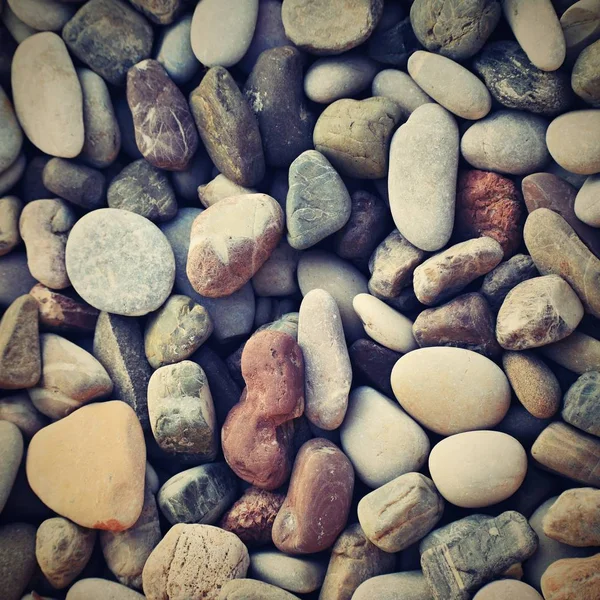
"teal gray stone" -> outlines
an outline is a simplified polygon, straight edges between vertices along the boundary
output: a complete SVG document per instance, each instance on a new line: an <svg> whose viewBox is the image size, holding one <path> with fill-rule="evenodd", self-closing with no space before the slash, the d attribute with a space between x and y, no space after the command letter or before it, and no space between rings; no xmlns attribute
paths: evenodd
<svg viewBox="0 0 600 600"><path fill-rule="evenodd" d="M568 390L564 398L564 404L562 416L565 421L581 430L596 436L600 436L600 372L596 371L590 371L580 376L577 380Z"/></svg>

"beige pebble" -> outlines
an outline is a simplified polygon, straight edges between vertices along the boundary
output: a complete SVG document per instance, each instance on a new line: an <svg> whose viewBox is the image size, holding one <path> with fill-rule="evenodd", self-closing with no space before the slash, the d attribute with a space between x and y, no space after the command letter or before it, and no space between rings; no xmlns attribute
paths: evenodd
<svg viewBox="0 0 600 600"><path fill-rule="evenodd" d="M69 590L66 600L144 600L144 596L120 584L108 580L97 578L83 579L75 583Z"/></svg>
<svg viewBox="0 0 600 600"><path fill-rule="evenodd" d="M600 227L600 175L593 175L588 177L576 196L574 207L575 213L578 218L585 223L593 227Z"/></svg>
<svg viewBox="0 0 600 600"><path fill-rule="evenodd" d="M20 243L21 239L19 228L19 218L24 205L22 201L15 196L8 196L0 199L0 256L7 254Z"/></svg>
<svg viewBox="0 0 600 600"><path fill-rule="evenodd" d="M575 331L565 339L550 345L541 348L540 350L543 355L560 365L578 374L582 374L589 371L600 371L600 341L579 331Z"/></svg>

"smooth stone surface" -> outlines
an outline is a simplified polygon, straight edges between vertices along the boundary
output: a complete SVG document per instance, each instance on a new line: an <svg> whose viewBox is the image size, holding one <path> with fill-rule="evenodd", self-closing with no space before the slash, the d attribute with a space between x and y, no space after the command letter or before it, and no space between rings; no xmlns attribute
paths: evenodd
<svg viewBox="0 0 600 600"><path fill-rule="evenodd" d="M542 275L553 274L560 276L568 282L579 297L586 311L595 316L600 318L600 288L597 283L600 279L600 261L582 242L575 232L561 216L547 208L541 208L532 212L527 219L524 228L524 237L525 243L538 270Z"/></svg>
<svg viewBox="0 0 600 600"><path fill-rule="evenodd" d="M503 3L504 15L514 35L532 63L538 68L545 71L555 71L564 63L566 52L566 44L562 29L551 0L509 0Z"/></svg>
<svg viewBox="0 0 600 600"><path fill-rule="evenodd" d="M528 351L516 352L510 351L504 353L502 357L502 365L512 387L518 399L531 415L539 419L548 419L555 415L561 404L562 394L559 382L555 375L542 359L533 353Z"/></svg>
<svg viewBox="0 0 600 600"><path fill-rule="evenodd" d="M502 370L489 359L477 353L458 348L436 347L418 349L400 358L393 369L391 378L394 394L403 408L414 418L427 428L442 435L450 435L467 431L495 427L505 416L510 404L510 385Z"/></svg>
<svg viewBox="0 0 600 600"><path fill-rule="evenodd" d="M133 410L120 400L88 405L81 408L71 415L43 429L35 435L29 446L26 465L29 484L42 501L60 515L64 516L84 527L117 531L129 528L136 522L142 509L144 490L144 479L146 452L142 429Z"/></svg>
<svg viewBox="0 0 600 600"><path fill-rule="evenodd" d="M420 302L429 306L434 305L451 297L479 277L488 273L501 262L504 253L499 243L490 237L480 237L461 242L435 255L416 267L413 276L413 285L415 294Z"/></svg>
<svg viewBox="0 0 600 600"><path fill-rule="evenodd" d="M305 369L305 416L313 423L322 429L331 430L339 427L345 416L352 379L352 371L340 315L337 305L333 297L326 290L314 289L305 295L300 307L298 326L298 342L303 354Z"/></svg>
<svg viewBox="0 0 600 600"><path fill-rule="evenodd" d="M125 586L109 580L98 578L87 578L78 581L70 588L66 598L69 600L143 600L144 596Z"/></svg>
<svg viewBox="0 0 600 600"><path fill-rule="evenodd" d="M25 172L26 162L25 154L22 151L17 158L4 172L0 173L0 195L3 195L10 191L20 180Z"/></svg>
<svg viewBox="0 0 600 600"><path fill-rule="evenodd" d="M250 557L251 571L252 576L257 579L296 593L309 593L316 590L322 585L326 571L326 566L316 559L292 556L273 550L262 550L264 551L253 552Z"/></svg>
<svg viewBox="0 0 600 600"><path fill-rule="evenodd" d="M596 371L600 370L600 341L588 335L575 331L565 339L542 348L541 351L543 355L560 365L578 374L582 374L589 371Z"/></svg>
<svg viewBox="0 0 600 600"><path fill-rule="evenodd" d="M390 378L393 367L401 355L378 344L370 339L361 338L355 341L349 348L349 353L352 365L355 372L358 376L364 379L367 383L386 395L389 398L393 397L393 393L390 382Z"/></svg>
<svg viewBox="0 0 600 600"><path fill-rule="evenodd" d="M298 600L297 596L291 594L281 588L264 582L260 582L253 579L235 579L226 583L221 589L219 600Z"/></svg>
<svg viewBox="0 0 600 600"><path fill-rule="evenodd" d="M0 306L5 308L20 296L28 293L38 282L30 273L27 263L27 257L25 252L18 252L14 251L6 255L0 257Z"/></svg>
<svg viewBox="0 0 600 600"><path fill-rule="evenodd" d="M496 326L496 336L501 346L508 350L526 350L559 341L572 333L583 317L584 309L577 295L565 280L556 275L547 275L542 277L536 277L519 284L508 293L499 311Z"/></svg>
<svg viewBox="0 0 600 600"><path fill-rule="evenodd" d="M401 126L393 136L390 149L388 186L391 210L395 225L401 234L416 247L426 251L435 251L446 245L450 238L454 221L455 195L458 161L458 128L453 116L437 104L425 104L414 111L405 124Z"/></svg>
<svg viewBox="0 0 600 600"><path fill-rule="evenodd" d="M23 133L16 117L12 103L2 87L0 87L0 122L1 126L0 133L0 173L4 171L13 164L18 157L23 143Z"/></svg>
<svg viewBox="0 0 600 600"><path fill-rule="evenodd" d="M269 297L278 296L287 296L295 294L298 290L298 285L296 279L296 272L300 253L285 242L281 242L273 251L268 259L252 278L252 286L257 296Z"/></svg>
<svg viewBox="0 0 600 600"><path fill-rule="evenodd" d="M568 59L571 60L587 47L600 38L600 7L596 0L581 0L570 4L572 5L561 15L560 20L561 27L565 38Z"/></svg>
<svg viewBox="0 0 600 600"><path fill-rule="evenodd" d="M571 598L577 598L583 600L592 600L597 594L600 578L598 572L600 565L600 554L596 554L594 557L576 559L578 558L560 560L550 565L542 577L541 586L544 597L550 600L567 600Z"/></svg>
<svg viewBox="0 0 600 600"><path fill-rule="evenodd" d="M350 395L349 406L345 419L340 429L340 437L342 448L350 459L360 479L371 488L377 488L408 472L418 471L426 461L430 447L428 437L418 424L410 417L394 402L374 389L365 386L361 386L354 389Z"/></svg>
<svg viewBox="0 0 600 600"><path fill-rule="evenodd" d="M370 578L359 586L352 597L352 600L371 600L376 597L379 600L432 600L432 596L424 576L420 570L388 574Z"/></svg>
<svg viewBox="0 0 600 600"><path fill-rule="evenodd" d="M146 15L149 19L155 23L163 25L167 25L173 22L178 13L182 11L184 7L182 0L131 0L131 3L141 12Z"/></svg>
<svg viewBox="0 0 600 600"><path fill-rule="evenodd" d="M222 174L219 174L211 180L197 188L197 195L203 207L207 208L223 199L233 196L256 193L255 189L242 186L229 179Z"/></svg>
<svg viewBox="0 0 600 600"><path fill-rule="evenodd" d="M237 480L225 463L217 462L195 467L178 473L165 482L158 492L157 499L161 512L171 524L183 523L214 524L218 521L224 511L235 500L237 489Z"/></svg>
<svg viewBox="0 0 600 600"><path fill-rule="evenodd" d="M32 36L19 45L12 61L12 83L13 99L17 116L26 136L34 145L47 154L67 158L75 157L81 152L84 142L84 129L81 86L65 44L55 33L43 32ZM32 89L38 92L34 95L30 94Z"/></svg>
<svg viewBox="0 0 600 600"><path fill-rule="evenodd" d="M403 118L408 118L412 112L420 106L424 104L433 102L431 98L424 92L408 74L402 71L394 69L386 69L381 71L374 77L371 90L373 96L384 96L394 101L400 106Z"/></svg>
<svg viewBox="0 0 600 600"><path fill-rule="evenodd" d="M197 73L201 66L193 52L191 44L192 15L186 15L162 30L158 39L154 55L155 59L160 63L174 82L179 85L186 83Z"/></svg>
<svg viewBox="0 0 600 600"><path fill-rule="evenodd" d="M135 139L135 134L132 115L125 95L115 98L114 104L115 114L121 133L121 146L126 155L131 159L136 160L142 158L142 154L137 146Z"/></svg>
<svg viewBox="0 0 600 600"><path fill-rule="evenodd" d="M317 3L305 0L285 0L282 9L282 19L287 37L300 48L314 54L338 54L356 47L368 39L380 20L383 9L383 0L358 0L349 5L342 0L321 0Z"/></svg>
<svg viewBox="0 0 600 600"><path fill-rule="evenodd" d="M571 172L584 175L591 175L600 172L600 108L568 112L553 120L547 130L546 143L552 158L561 166Z"/></svg>
<svg viewBox="0 0 600 600"><path fill-rule="evenodd" d="M527 469L527 454L516 438L494 431L473 431L451 436L441 441L433 448L429 458L429 469L435 485L444 498L455 505L467 508L475 508L493 505L510 497L522 485Z"/></svg>
<svg viewBox="0 0 600 600"><path fill-rule="evenodd" d="M5 506L16 478L23 454L24 447L23 438L18 426L8 421L0 420L0 452L2 453L3 459L0 469L0 514Z"/></svg>
<svg viewBox="0 0 600 600"><path fill-rule="evenodd" d="M598 75L600 64L600 42L596 41L581 52L573 68L571 76L571 85L574 92L581 98L593 106L598 107L600 104L600 78Z"/></svg>
<svg viewBox="0 0 600 600"><path fill-rule="evenodd" d="M38 31L60 31L67 21L72 17L76 10L76 8L62 2L54 0L7 0L8 4L16 16L28 26Z"/></svg>
<svg viewBox="0 0 600 600"><path fill-rule="evenodd" d="M15 196L6 196L0 199L0 256L6 255L17 246L21 243L21 238L19 230L19 218L24 205L22 201Z"/></svg>
<svg viewBox="0 0 600 600"><path fill-rule="evenodd" d="M135 319L112 314L107 312L102 312L98 318L94 335L93 346L93 354L108 372L114 384L114 395L133 408L144 430L149 429L149 422L147 402L147 389L152 370L145 357L143 338L139 322Z"/></svg>
<svg viewBox="0 0 600 600"><path fill-rule="evenodd" d="M358 294L367 292L367 282L365 276L349 262L343 260L331 253L317 250L302 253L298 266L298 282L303 295L314 289L323 289L331 294L337 303L346 337L350 343L364 336L364 330L361 323L352 306L353 298Z"/></svg>
<svg viewBox="0 0 600 600"><path fill-rule="evenodd" d="M64 199L85 209L91 210L99 208L104 204L105 192L105 177L100 171L60 158L52 158L44 168L42 178L43 184L49 191Z"/></svg>
<svg viewBox="0 0 600 600"><path fill-rule="evenodd" d="M586 181L578 193L575 199L574 210L577 217L585 223L593 227L600 228L600 201L597 199L600 192L600 176L590 176Z"/></svg>
<svg viewBox="0 0 600 600"><path fill-rule="evenodd" d="M10 396L6 396L0 399L0 420L8 422L17 426L24 438L28 440L39 430L47 425L47 419L38 412L33 405L26 392L21 392ZM7 461L7 466L11 461Z"/></svg>
<svg viewBox="0 0 600 600"><path fill-rule="evenodd" d="M62 37L73 54L110 84L117 85L125 85L127 71L135 64L150 57L153 40L152 28L144 16L121 0L91 0L85 4L63 28Z"/></svg>
<svg viewBox="0 0 600 600"><path fill-rule="evenodd" d="M600 372L596 371L590 371L580 376L577 380L568 390L564 397L564 402L563 409L561 414L563 419L568 423L587 433L600 437Z"/></svg>
<svg viewBox="0 0 600 600"><path fill-rule="evenodd" d="M473 120L480 119L486 116L491 108L491 97L485 85L471 72L449 58L432 53L419 50L411 55L407 64L408 71L410 75L423 91L449 111L461 118Z"/></svg>
<svg viewBox="0 0 600 600"><path fill-rule="evenodd" d="M42 370L39 382L27 391L35 407L42 413L54 420L61 419L89 402L105 398L113 391L113 384L108 374L99 361L81 347L62 337L51 333L45 333L40 336L39 343L41 350Z"/></svg>
<svg viewBox="0 0 600 600"><path fill-rule="evenodd" d="M125 316L140 316L159 308L171 292L175 274L175 260L168 241L158 228L145 218L125 210L107 208L97 210L87 214L76 223L69 236L66 251L67 272L73 286L83 299L97 309Z"/></svg>
<svg viewBox="0 0 600 600"><path fill-rule="evenodd" d="M522 254L518 254L507 260L501 263L485 276L480 290L494 310L498 311L509 291L523 281L533 278L538 274L532 259L529 255Z"/></svg>
<svg viewBox="0 0 600 600"><path fill-rule="evenodd" d="M431 479L419 473L406 473L364 496L358 504L358 518L367 538L380 549L389 553L398 552L405 549L425 536L440 521L444 508L444 501L438 493Z"/></svg>
<svg viewBox="0 0 600 600"><path fill-rule="evenodd" d="M388 29L375 31L368 41L367 46L367 54L376 61L402 69L406 68L407 61L410 55L414 52L421 49L421 45L414 33L410 19L408 17L397 22Z"/></svg>
<svg viewBox="0 0 600 600"><path fill-rule="evenodd" d="M175 171L171 173L171 182L176 193L179 196L187 202L195 204L198 197L198 188L206 183L211 177L213 166L211 160L203 147L199 146L198 150L191 160L186 170L182 171Z"/></svg>
<svg viewBox="0 0 600 600"><path fill-rule="evenodd" d="M26 293L13 301L4 313L0 322L0 389L14 389L29 388L37 384L41 375L41 361L40 344L38 334L38 312L37 301Z"/></svg>
<svg viewBox="0 0 600 600"><path fill-rule="evenodd" d="M520 581L507 579L503 579L488 584L479 590L475 595L473 600L503 600L507 598L511 598L515 600L543 600L542 596L532 587Z"/></svg>
<svg viewBox="0 0 600 600"><path fill-rule="evenodd" d="M573 98L568 75L561 71L543 71L534 66L516 41L500 41L489 44L473 61L473 69L484 81L494 99L507 108L522 110L547 116L553 116L566 111L571 105Z"/></svg>
<svg viewBox="0 0 600 600"><path fill-rule="evenodd" d="M497 0L454 0L447 2L440 0L416 0L411 7L410 14L412 26L418 39L429 51L437 53L454 60L463 60L471 57L480 50L496 27L501 17L501 6Z"/></svg>
<svg viewBox="0 0 600 600"><path fill-rule="evenodd" d="M462 155L469 164L478 169L486 170L515 175L525 175L542 170L549 160L550 155L546 146L546 131L548 127L547 121L541 117L522 111L499 110L471 126L462 136L460 147Z"/></svg>
<svg viewBox="0 0 600 600"><path fill-rule="evenodd" d="M361 320L366 332L371 338L385 347L404 354L416 349L418 345L413 335L413 322L409 319L380 300L369 294L359 294L353 298L353 307Z"/></svg>
<svg viewBox="0 0 600 600"><path fill-rule="evenodd" d="M30 524L22 523L11 523L0 527L0 569L3 575L3 595L6 600L19 600L24 593L37 567L35 552L36 527Z"/></svg>

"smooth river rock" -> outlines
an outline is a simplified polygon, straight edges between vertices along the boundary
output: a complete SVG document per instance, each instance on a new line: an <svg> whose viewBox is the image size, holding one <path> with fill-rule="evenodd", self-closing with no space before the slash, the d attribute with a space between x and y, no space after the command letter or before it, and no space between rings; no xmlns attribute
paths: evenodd
<svg viewBox="0 0 600 600"><path fill-rule="evenodd" d="M582 558L562 559L551 564L543 575L541 581L541 588L545 599L550 600L568 600L572 598L580 600L593 600L597 594L600 583L599 569L600 565L600 553L588 558Z"/></svg>
<svg viewBox="0 0 600 600"><path fill-rule="evenodd" d="M4 508L9 497L18 472L23 455L24 447L23 437L18 426L11 422L3 420L0 420L0 451L2 451L3 461L0 471L0 514Z"/></svg>
<svg viewBox="0 0 600 600"><path fill-rule="evenodd" d="M4 171L13 164L18 157L23 143L23 133L15 115L12 103L2 87L0 87L0 123L2 126L0 134L0 143L1 147L0 154L0 173Z"/></svg>
<svg viewBox="0 0 600 600"><path fill-rule="evenodd" d="M580 376L577 380L568 390L564 397L564 403L562 412L562 416L565 421L581 430L596 436L600 437L600 372L596 371L590 371Z"/></svg>
<svg viewBox="0 0 600 600"><path fill-rule="evenodd" d="M574 211L578 219L592 227L600 228L600 203L598 200L598 195L600 191L600 176L595 175L587 178L584 184L577 194L574 205Z"/></svg>
<svg viewBox="0 0 600 600"><path fill-rule="evenodd" d="M424 92L408 74L402 71L394 69L385 69L377 74L373 80L372 87L372 96L384 96L394 101L400 106L403 118L407 118L421 105L432 102L431 98Z"/></svg>
<svg viewBox="0 0 600 600"><path fill-rule="evenodd" d="M532 587L520 581L508 579L501 579L488 584L479 590L474 596L473 600L504 600L507 598L511 598L515 600L543 600L543 597Z"/></svg>
<svg viewBox="0 0 600 600"><path fill-rule="evenodd" d="M200 64L192 50L191 43L191 35L192 15L187 14L168 26L163 28L157 41L154 57L164 68L172 80L179 85L186 83L200 70Z"/></svg>
<svg viewBox="0 0 600 600"><path fill-rule="evenodd" d="M485 297L494 311L498 311L508 292L521 282L534 277L538 274L532 259L529 255L523 254L517 254L508 260L501 263L487 274L484 278L480 291Z"/></svg>
<svg viewBox="0 0 600 600"><path fill-rule="evenodd" d="M432 595L422 571L407 571L376 576L367 580L360 585L352 597L352 600L371 600L376 597L379 600L432 600Z"/></svg>
<svg viewBox="0 0 600 600"><path fill-rule="evenodd" d="M571 83L573 90L577 95L588 103L595 107L600 106L600 76L598 75L600 62L600 40L589 46L582 51L578 57L573 69L571 77ZM596 28L600 31L600 27Z"/></svg>
<svg viewBox="0 0 600 600"><path fill-rule="evenodd" d="M6 196L0 199L0 256L6 255L22 242L19 230L19 221L20 215L24 206L23 202L16 196Z"/></svg>
<svg viewBox="0 0 600 600"><path fill-rule="evenodd" d="M309 593L315 591L322 585L326 572L326 564L317 559L293 556L274 550L264 550L253 553L250 558L251 562L251 573L254 578L271 584L295 593Z"/></svg>

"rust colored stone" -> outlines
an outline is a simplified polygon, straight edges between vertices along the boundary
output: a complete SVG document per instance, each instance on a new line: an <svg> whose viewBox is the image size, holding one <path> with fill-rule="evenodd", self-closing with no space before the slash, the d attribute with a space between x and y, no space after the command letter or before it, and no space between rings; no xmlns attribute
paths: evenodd
<svg viewBox="0 0 600 600"><path fill-rule="evenodd" d="M523 207L518 190L511 180L496 173L477 170L463 171L459 176L456 203L455 231L462 240L480 236L488 236L499 242L503 249L505 258L509 258L516 252L522 241L522 232L524 220Z"/></svg>
<svg viewBox="0 0 600 600"><path fill-rule="evenodd" d="M252 336L245 346L242 356L242 374L246 383L246 387L239 402L229 412L222 431L222 443L225 459L234 472L242 479L262 489L273 490L286 482L291 470L294 425L292 421L304 412L304 367L301 349L291 335L276 331L264 330Z"/></svg>

